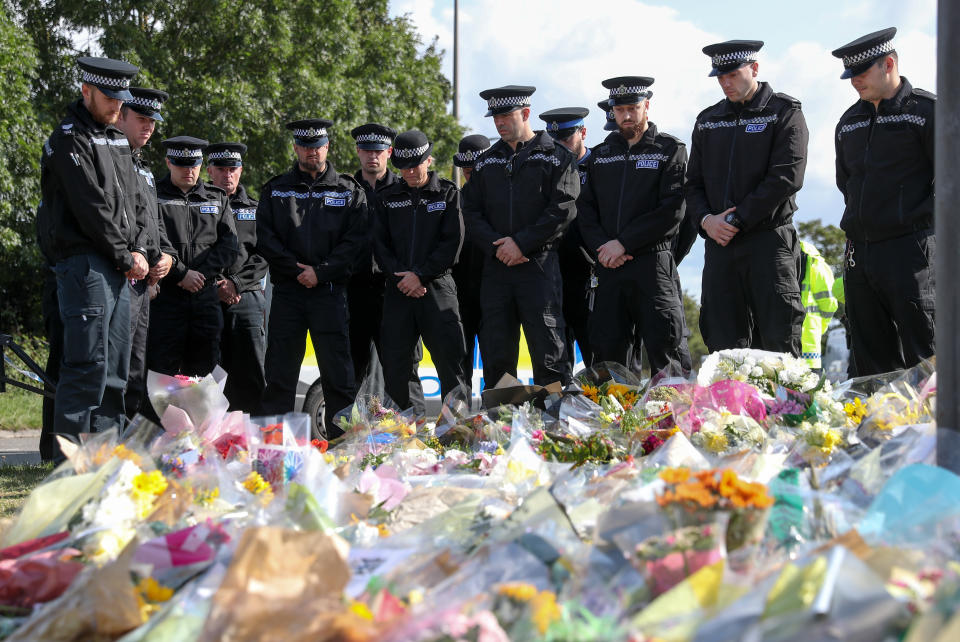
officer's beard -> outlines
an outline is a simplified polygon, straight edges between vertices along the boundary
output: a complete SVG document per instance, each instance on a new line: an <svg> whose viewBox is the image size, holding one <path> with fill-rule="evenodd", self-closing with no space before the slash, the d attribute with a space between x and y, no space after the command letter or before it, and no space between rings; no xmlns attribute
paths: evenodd
<svg viewBox="0 0 960 642"><path fill-rule="evenodd" d="M640 123L634 123L627 126L620 126L619 130L621 135L627 140L631 140L643 133L646 123L642 122Z"/></svg>

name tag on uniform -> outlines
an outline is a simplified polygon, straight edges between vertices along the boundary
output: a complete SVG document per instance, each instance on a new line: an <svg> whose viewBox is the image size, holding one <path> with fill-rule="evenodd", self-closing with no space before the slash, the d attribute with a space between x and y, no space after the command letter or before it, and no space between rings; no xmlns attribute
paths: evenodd
<svg viewBox="0 0 960 642"><path fill-rule="evenodd" d="M237 220L242 221L256 221L255 213L255 209L237 209L233 211L235 211Z"/></svg>
<svg viewBox="0 0 960 642"><path fill-rule="evenodd" d="M659 169L659 160L638 160L636 163L636 169Z"/></svg>
<svg viewBox="0 0 960 642"><path fill-rule="evenodd" d="M200 212L206 214L206 213L213 214L217 214L219 211L219 205L200 205Z"/></svg>
<svg viewBox="0 0 960 642"><path fill-rule="evenodd" d="M747 124L745 129L746 133L756 133L763 132L768 124L766 122L761 124Z"/></svg>
<svg viewBox="0 0 960 642"><path fill-rule="evenodd" d="M346 198L341 198L329 196L324 196L324 206L331 206L342 207L346 205Z"/></svg>
<svg viewBox="0 0 960 642"><path fill-rule="evenodd" d="M446 205L445 201L440 201L427 204L427 212L444 211Z"/></svg>

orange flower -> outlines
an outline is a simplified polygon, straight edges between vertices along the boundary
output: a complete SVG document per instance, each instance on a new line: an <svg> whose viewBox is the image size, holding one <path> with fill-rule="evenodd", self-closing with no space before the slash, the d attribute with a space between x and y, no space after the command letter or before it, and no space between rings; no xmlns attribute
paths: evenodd
<svg viewBox="0 0 960 642"><path fill-rule="evenodd" d="M665 506L678 500L676 494L669 490L667 490L662 494L657 497L657 501L659 506Z"/></svg>
<svg viewBox="0 0 960 642"><path fill-rule="evenodd" d="M739 479L735 472L724 468L719 486L719 492L723 497L730 498L734 496L739 491Z"/></svg>
<svg viewBox="0 0 960 642"><path fill-rule="evenodd" d="M688 501L696 503L705 508L712 508L716 503L716 499L703 484L695 482L687 482L676 486L676 494L678 501Z"/></svg>
<svg viewBox="0 0 960 642"><path fill-rule="evenodd" d="M718 484L716 478L716 470L709 470L707 471L701 471L693 474L697 480L708 489L715 492L718 490Z"/></svg>
<svg viewBox="0 0 960 642"><path fill-rule="evenodd" d="M670 484L677 484L685 482L690 478L690 471L686 468L667 468L659 472L659 477L667 483Z"/></svg>

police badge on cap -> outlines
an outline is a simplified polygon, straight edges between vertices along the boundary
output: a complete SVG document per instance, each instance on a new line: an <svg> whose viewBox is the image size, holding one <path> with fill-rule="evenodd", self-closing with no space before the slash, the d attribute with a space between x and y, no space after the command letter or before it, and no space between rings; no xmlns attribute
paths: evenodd
<svg viewBox="0 0 960 642"><path fill-rule="evenodd" d="M423 132L416 130L409 130L398 135L394 141L391 161L397 169L405 169L415 167L427 160L432 150L432 145Z"/></svg>
<svg viewBox="0 0 960 642"><path fill-rule="evenodd" d="M162 104L170 97L167 93L159 90L139 87L130 87L129 91L132 95L131 99L124 101L126 106L140 114L159 122L163 121L160 111Z"/></svg>
<svg viewBox="0 0 960 642"><path fill-rule="evenodd" d="M480 97L488 102L488 110L486 116L500 115L530 106L530 97L537 89L532 86L507 85L499 88L489 89L480 92Z"/></svg>
<svg viewBox="0 0 960 642"><path fill-rule="evenodd" d="M327 129L332 126L333 122L326 119L304 119L287 123L286 128L292 131L295 144L304 147L312 148L319 147L327 144L329 140Z"/></svg>
<svg viewBox="0 0 960 642"><path fill-rule="evenodd" d="M758 60L758 53L765 43L757 40L730 40L725 42L708 45L702 49L702 52L711 58L712 69L708 76L713 77L734 71L746 65L754 63Z"/></svg>
<svg viewBox="0 0 960 642"><path fill-rule="evenodd" d="M619 127L617 126L614 112L609 100L609 99L597 102L597 106L606 113L606 121L604 125L604 131L618 131Z"/></svg>
<svg viewBox="0 0 960 642"><path fill-rule="evenodd" d="M397 135L396 131L389 127L375 123L369 123L355 128L350 132L352 137L355 139L358 149L380 151L385 150L391 147Z"/></svg>
<svg viewBox="0 0 960 642"><path fill-rule="evenodd" d="M546 123L545 129L550 136L556 139L564 140L572 135L579 129L584 127L584 119L589 113L589 109L581 107L568 107L550 110L540 114L538 117Z"/></svg>
<svg viewBox="0 0 960 642"><path fill-rule="evenodd" d="M609 90L610 105L620 105L635 104L649 99L652 95L650 87L654 82L653 77L633 76L619 76L602 81L602 85Z"/></svg>
<svg viewBox="0 0 960 642"><path fill-rule="evenodd" d="M208 162L209 165L225 167L242 167L242 155L246 153L247 149L247 145L237 142L221 142L209 145L206 149Z"/></svg>
<svg viewBox="0 0 960 642"><path fill-rule="evenodd" d="M894 26L861 37L833 51L832 55L843 60L844 70L840 79L847 79L858 75L868 70L875 61L894 52L892 40L898 30Z"/></svg>
<svg viewBox="0 0 960 642"><path fill-rule="evenodd" d="M486 136L478 134L473 134L462 138L458 146L458 151L453 158L453 162L455 166L463 168L472 168L480 154L490 148L491 142Z"/></svg>
<svg viewBox="0 0 960 642"><path fill-rule="evenodd" d="M190 136L178 136L161 141L166 150L166 158L174 165L185 167L194 167L201 164L203 155L203 151L208 145L208 141Z"/></svg>
<svg viewBox="0 0 960 642"><path fill-rule="evenodd" d="M138 67L126 62L102 57L78 57L77 62L80 73L80 79L82 83L93 85L110 98L126 101L133 98L129 90L131 80L139 71Z"/></svg>

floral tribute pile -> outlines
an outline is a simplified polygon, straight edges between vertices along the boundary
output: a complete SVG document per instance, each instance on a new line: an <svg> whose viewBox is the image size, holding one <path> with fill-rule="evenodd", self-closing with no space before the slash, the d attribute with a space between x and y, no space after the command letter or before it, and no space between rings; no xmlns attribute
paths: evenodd
<svg viewBox="0 0 960 642"><path fill-rule="evenodd" d="M62 443L68 458L28 499L17 517L0 527L0 639L61 641L368 640L435 642L851 639L947 640L960 624L960 479L934 465L936 378L931 366L832 385L792 357L753 350L728 350L710 355L694 377L644 380L614 363L579 372L573 385L523 404L476 409L452 397L435 420L398 411L383 397L364 393L337 419L346 434L334 441L312 434L307 416L253 417L228 410L221 371L202 379L149 375L149 392L163 426L138 419L124 431L86 435L80 444Z"/></svg>

